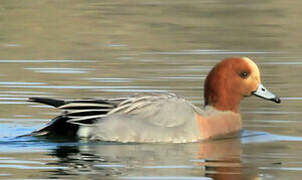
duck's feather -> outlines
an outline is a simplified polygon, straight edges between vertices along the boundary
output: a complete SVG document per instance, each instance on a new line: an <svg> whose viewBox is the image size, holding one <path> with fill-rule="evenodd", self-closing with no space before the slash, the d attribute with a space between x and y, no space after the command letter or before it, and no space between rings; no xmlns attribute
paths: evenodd
<svg viewBox="0 0 302 180"><path fill-rule="evenodd" d="M121 127L132 126L132 131L138 130L143 131L143 129L139 129L142 124L153 127L157 127L162 131L168 129L181 127L188 121L187 117L195 117L194 115L196 107L182 98L170 93L141 93L126 98L110 99L92 99L70 100L62 100L46 98L30 98L30 101L37 102L53 106L63 111L61 115L55 118L45 126L34 132L30 135L48 135L53 133L65 135L66 127L72 131L77 131L79 127L85 126L94 128L94 133L89 135L97 139L98 134L104 134L113 133L112 137L122 136L117 134L121 129ZM56 129L63 127L64 130L57 131ZM127 127L124 131L130 131ZM136 135L140 132L134 132ZM104 137L100 137L101 140Z"/></svg>

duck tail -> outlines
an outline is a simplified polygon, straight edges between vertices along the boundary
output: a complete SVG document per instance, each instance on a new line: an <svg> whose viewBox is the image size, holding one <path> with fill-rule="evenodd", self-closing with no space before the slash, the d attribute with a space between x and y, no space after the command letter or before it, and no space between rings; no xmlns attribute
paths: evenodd
<svg viewBox="0 0 302 180"><path fill-rule="evenodd" d="M60 115L53 119L48 123L44 126L28 134L22 135L18 137L33 136L46 136L51 138L52 137L60 136L61 137L72 138L76 137L76 134L79 128L79 125L70 123L67 121L71 119L62 115Z"/></svg>
<svg viewBox="0 0 302 180"><path fill-rule="evenodd" d="M49 137L56 136L70 137L74 137L78 130L79 126L80 125L69 123L68 121L72 118L67 117L63 112L63 114L58 116L53 119L48 123L42 127L28 134L22 135L18 137L33 136L45 136ZM30 102L35 102L52 106L56 108L57 108L66 104L67 103L63 100L54 99L50 98L38 97L32 97L27 100Z"/></svg>
<svg viewBox="0 0 302 180"><path fill-rule="evenodd" d="M63 105L67 103L63 100L60 100L51 98L35 97L31 97L27 100L30 102L35 102L48 105L52 106L57 108L58 107Z"/></svg>

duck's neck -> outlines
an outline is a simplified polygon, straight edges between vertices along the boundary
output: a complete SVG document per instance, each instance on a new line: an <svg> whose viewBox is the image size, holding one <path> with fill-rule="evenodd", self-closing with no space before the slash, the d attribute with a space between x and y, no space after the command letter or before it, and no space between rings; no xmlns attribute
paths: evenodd
<svg viewBox="0 0 302 180"><path fill-rule="evenodd" d="M234 95L231 93L220 94L212 93L213 94L208 94L205 98L205 106L211 106L218 110L223 111L231 111L237 113L239 113L240 109L240 102L242 99L242 97Z"/></svg>

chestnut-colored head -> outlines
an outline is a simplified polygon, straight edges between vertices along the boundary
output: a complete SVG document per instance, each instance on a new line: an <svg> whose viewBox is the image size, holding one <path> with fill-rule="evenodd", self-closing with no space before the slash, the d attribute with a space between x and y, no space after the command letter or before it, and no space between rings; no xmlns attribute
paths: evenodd
<svg viewBox="0 0 302 180"><path fill-rule="evenodd" d="M244 57L240 58L230 58L223 60L219 63L211 70L206 79L204 87L204 91L205 105L210 105L216 108L216 109L225 111L228 110L236 112L239 112L239 108L240 102L243 98L254 94L263 98L267 99L272 100L279 103L280 99L274 95L264 88L261 84L260 72L257 66L251 59Z"/></svg>

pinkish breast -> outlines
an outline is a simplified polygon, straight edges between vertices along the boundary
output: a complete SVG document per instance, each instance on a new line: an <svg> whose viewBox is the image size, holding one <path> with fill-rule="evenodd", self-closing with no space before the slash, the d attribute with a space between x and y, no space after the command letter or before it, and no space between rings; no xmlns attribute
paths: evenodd
<svg viewBox="0 0 302 180"><path fill-rule="evenodd" d="M230 111L216 111L216 110L204 116L203 116L197 113L196 112L196 117L200 132L202 139L214 138L218 136L223 136L221 135L232 133L241 130L242 126L241 117L239 113L235 113Z"/></svg>

